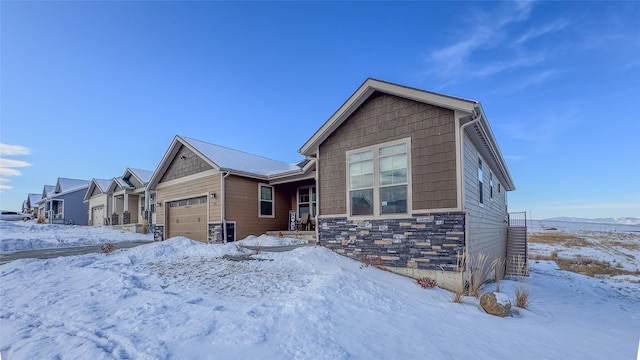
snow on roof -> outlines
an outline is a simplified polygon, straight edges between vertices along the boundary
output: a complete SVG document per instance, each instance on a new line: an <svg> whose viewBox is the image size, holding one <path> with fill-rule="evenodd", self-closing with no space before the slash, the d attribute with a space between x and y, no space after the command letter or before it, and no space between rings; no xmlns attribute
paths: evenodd
<svg viewBox="0 0 640 360"><path fill-rule="evenodd" d="M99 188L102 193L103 191L103 193L107 191L110 183L112 181L109 179L100 179L94 178L93 181Z"/></svg>
<svg viewBox="0 0 640 360"><path fill-rule="evenodd" d="M42 199L42 194L33 193L29 193L28 196L28 202L33 205L32 206L38 202Z"/></svg>
<svg viewBox="0 0 640 360"><path fill-rule="evenodd" d="M145 184L147 184L151 178L154 172L149 170L138 169L132 168L128 168L129 171L137 177Z"/></svg>
<svg viewBox="0 0 640 360"><path fill-rule="evenodd" d="M124 188L131 189L135 187L129 183L121 177L115 177L117 178L113 178L112 181L122 188Z"/></svg>
<svg viewBox="0 0 640 360"><path fill-rule="evenodd" d="M296 165L278 161L236 150L190 138L181 137L188 143L203 155L223 169L265 176L291 171L300 170L300 167Z"/></svg>
<svg viewBox="0 0 640 360"><path fill-rule="evenodd" d="M55 192L56 186L54 185L45 185L44 188L43 193L43 197L49 196L53 194Z"/></svg>
<svg viewBox="0 0 640 360"><path fill-rule="evenodd" d="M84 187L88 187L91 181L87 180L76 179L64 178L59 178L56 187L56 193L63 193L71 191L80 189Z"/></svg>

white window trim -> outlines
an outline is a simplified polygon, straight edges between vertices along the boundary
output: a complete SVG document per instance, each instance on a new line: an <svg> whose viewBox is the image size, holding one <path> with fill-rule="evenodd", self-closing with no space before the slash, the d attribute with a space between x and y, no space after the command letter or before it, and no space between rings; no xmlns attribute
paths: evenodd
<svg viewBox="0 0 640 360"><path fill-rule="evenodd" d="M258 217L261 218L275 218L275 190L273 186L268 184L263 183L259 183L258 186ZM272 209L272 215L263 215L261 212L261 202L264 201L271 201ZM272 200L262 200L261 197L261 191L262 187L267 187L271 189L272 196Z"/></svg>
<svg viewBox="0 0 640 360"><path fill-rule="evenodd" d="M346 151L345 155L346 201L347 218L356 220L377 219L391 219L406 218L411 215L412 209L412 173L411 138L408 137L392 141ZM381 214L380 201L379 168L379 157L378 150L382 147L397 145L405 143L407 147L406 151L407 159L407 213ZM373 188L373 215L351 215L351 201L349 181L349 154L365 152L370 150L374 153L373 160L374 168L373 173L374 177Z"/></svg>
<svg viewBox="0 0 640 360"><path fill-rule="evenodd" d="M301 202L299 201L300 197L300 191L304 189L305 191L306 189L309 194L309 201L308 203L306 202L302 204L309 204L310 213L312 214L312 217L316 217L313 214L313 206L315 203L316 211L316 216L317 214L317 187L316 189L315 194L316 192L316 200L314 201L312 196L311 189L316 187L315 185L309 185L307 186L302 186L297 188L296 195L296 206L297 216L300 220L301 213L300 210L300 206Z"/></svg>

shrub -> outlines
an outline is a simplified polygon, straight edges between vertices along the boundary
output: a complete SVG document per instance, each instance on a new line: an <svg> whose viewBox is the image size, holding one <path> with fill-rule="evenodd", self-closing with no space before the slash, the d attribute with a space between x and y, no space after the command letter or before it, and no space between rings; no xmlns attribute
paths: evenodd
<svg viewBox="0 0 640 360"><path fill-rule="evenodd" d="M430 289L434 288L437 284L436 280L428 277L424 277L416 280L416 281L421 287L426 289Z"/></svg>
<svg viewBox="0 0 640 360"><path fill-rule="evenodd" d="M521 284L516 288L515 293L516 298L515 305L515 306L523 309L527 309L529 304L529 290L523 285Z"/></svg>
<svg viewBox="0 0 640 360"><path fill-rule="evenodd" d="M453 294L452 301L455 303L462 303L463 294L464 290L464 287L461 280L458 284L456 288L456 290Z"/></svg>
<svg viewBox="0 0 640 360"><path fill-rule="evenodd" d="M101 252L107 255L111 254L115 249L115 245L112 243L109 243L101 245Z"/></svg>

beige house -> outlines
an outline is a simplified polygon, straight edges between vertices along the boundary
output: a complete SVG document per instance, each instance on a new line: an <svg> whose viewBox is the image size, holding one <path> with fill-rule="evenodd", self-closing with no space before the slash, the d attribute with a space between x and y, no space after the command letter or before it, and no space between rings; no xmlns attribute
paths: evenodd
<svg viewBox="0 0 640 360"><path fill-rule="evenodd" d="M444 287L455 288L457 264L461 254L476 256L481 252L490 259L506 259L508 220L506 192L515 188L480 102L430 92L368 78L300 149L300 153L316 161L317 173L318 229L319 243L344 255L360 260L373 258L387 269L414 277L431 277Z"/></svg>
<svg viewBox="0 0 640 360"><path fill-rule="evenodd" d="M107 190L111 180L107 179L101 179L93 178L89 185L84 197L84 202L88 203L88 225L93 226L101 226L110 224L108 220L111 208L108 199Z"/></svg>
<svg viewBox="0 0 640 360"><path fill-rule="evenodd" d="M249 235L259 235L269 231L296 229L296 220L315 210L315 161L304 160L294 165L189 138L176 136L149 182L149 189L155 192L155 239L160 240L176 236L185 236L195 240L212 243L220 243L242 239Z"/></svg>

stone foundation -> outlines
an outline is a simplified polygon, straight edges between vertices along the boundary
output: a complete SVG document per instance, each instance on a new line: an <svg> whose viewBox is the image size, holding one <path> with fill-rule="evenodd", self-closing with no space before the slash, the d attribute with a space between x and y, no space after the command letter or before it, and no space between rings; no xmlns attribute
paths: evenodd
<svg viewBox="0 0 640 360"><path fill-rule="evenodd" d="M127 225L131 223L131 213L127 211L123 213L122 225Z"/></svg>
<svg viewBox="0 0 640 360"><path fill-rule="evenodd" d="M155 225L154 228L153 232L154 234L154 241L164 241L164 225Z"/></svg>
<svg viewBox="0 0 640 360"><path fill-rule="evenodd" d="M211 223L209 224L208 225L208 243L213 244L220 244L224 243L224 236L222 227L222 223Z"/></svg>
<svg viewBox="0 0 640 360"><path fill-rule="evenodd" d="M462 255L464 251L465 227L465 214L461 213L441 213L402 219L358 220L349 220L345 218L319 218L319 244L329 248L338 253L360 261L368 262L390 268L401 268L421 270L457 271L458 254ZM413 273L422 273L420 270Z"/></svg>
<svg viewBox="0 0 640 360"><path fill-rule="evenodd" d="M111 216L111 224L114 225L119 225L119 217L117 213L113 213Z"/></svg>

